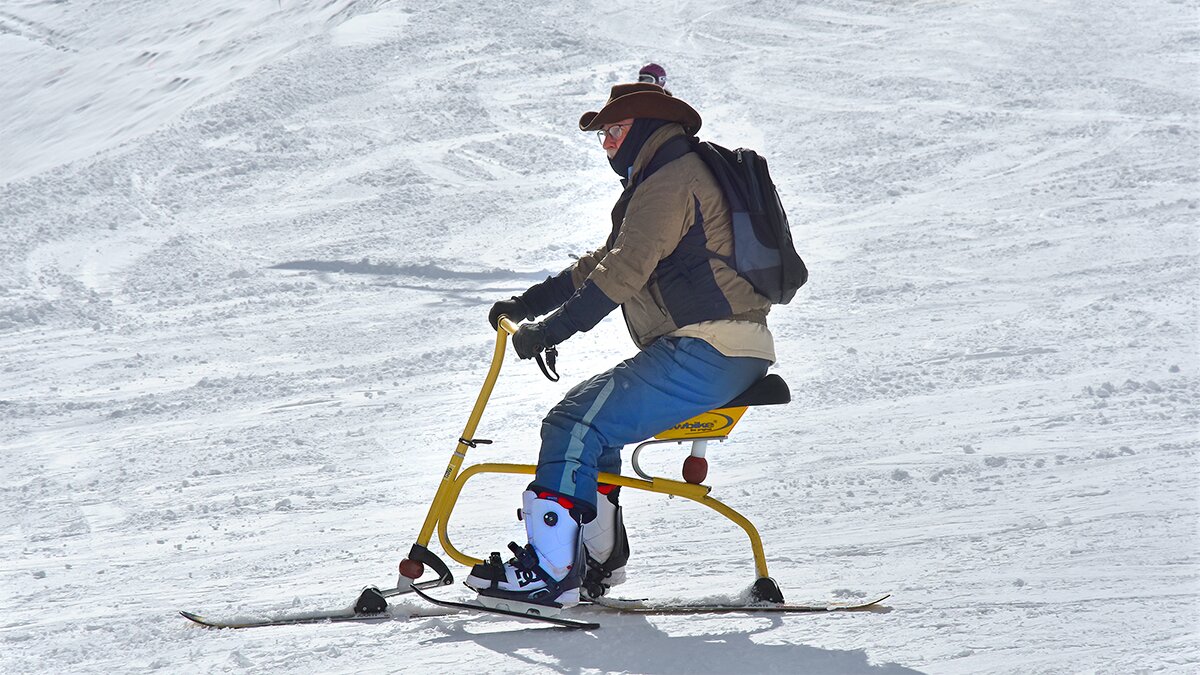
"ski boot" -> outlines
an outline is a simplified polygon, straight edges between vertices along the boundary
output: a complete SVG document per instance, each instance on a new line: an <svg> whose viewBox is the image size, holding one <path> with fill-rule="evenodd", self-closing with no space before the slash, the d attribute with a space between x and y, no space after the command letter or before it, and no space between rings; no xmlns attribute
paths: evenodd
<svg viewBox="0 0 1200 675"><path fill-rule="evenodd" d="M625 569L630 551L622 516L622 510L618 502L620 487L612 485L601 485L598 493L596 518L581 527L587 558L587 567L583 582L583 596L589 599L602 597L611 587L625 582Z"/></svg>
<svg viewBox="0 0 1200 675"><path fill-rule="evenodd" d="M493 552L488 561L475 565L464 583L479 593L477 600L484 606L546 616L557 614L561 609L576 605L579 601L585 561L579 522L570 509L570 501L549 493L537 493L528 490L523 493L522 519L525 524L529 542L523 549L514 542L508 545L515 557L503 564L499 552Z"/></svg>

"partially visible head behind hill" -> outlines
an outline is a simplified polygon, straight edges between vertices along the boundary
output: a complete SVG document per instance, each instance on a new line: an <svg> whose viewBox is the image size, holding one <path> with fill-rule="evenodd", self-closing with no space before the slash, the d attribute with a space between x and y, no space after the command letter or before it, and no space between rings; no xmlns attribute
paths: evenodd
<svg viewBox="0 0 1200 675"><path fill-rule="evenodd" d="M639 70L638 77L638 81L647 83L656 84L661 87L666 88L667 75L665 69L660 65L656 63L648 63Z"/></svg>

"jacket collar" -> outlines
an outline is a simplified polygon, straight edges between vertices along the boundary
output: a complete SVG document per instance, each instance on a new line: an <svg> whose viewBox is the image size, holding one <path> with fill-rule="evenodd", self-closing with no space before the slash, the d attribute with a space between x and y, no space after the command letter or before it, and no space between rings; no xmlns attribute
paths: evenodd
<svg viewBox="0 0 1200 675"><path fill-rule="evenodd" d="M646 140L639 152L632 165L632 171L629 178L637 177L663 145L674 137L684 135L684 129L680 123L669 123L658 129Z"/></svg>

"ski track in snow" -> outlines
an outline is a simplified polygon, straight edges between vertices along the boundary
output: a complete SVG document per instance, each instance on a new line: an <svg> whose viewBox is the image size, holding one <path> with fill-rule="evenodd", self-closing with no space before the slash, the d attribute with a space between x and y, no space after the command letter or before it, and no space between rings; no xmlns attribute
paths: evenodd
<svg viewBox="0 0 1200 675"><path fill-rule="evenodd" d="M1200 133L1196 92L1200 15L1189 2L954 3L569 1L550 5L386 2L266 3L253 9L226 0L197 4L14 3L0 13L0 52L17 65L1 74L0 245L0 672L445 672L803 672L908 673L1194 672L1200 665L1197 513L1200 400L1197 230ZM888 611L824 616L639 617L578 610L604 627L586 636L455 614L376 624L213 632L187 625L176 609L219 615L345 606L364 584L386 585L413 540L485 373L494 338L483 326L487 308L599 244L617 187L592 136L574 131L575 120L648 59L667 65L671 88L702 111L705 139L758 148L769 158L813 278L795 302L770 317L793 403L750 412L732 440L709 448L713 494L756 521L775 577L791 602L893 593ZM744 534L694 504L626 491L633 557L623 597L737 597L754 577ZM532 462L541 416L566 390L511 359L477 435L498 441L471 451L470 461ZM523 480L501 477L473 481L454 512L452 541L478 556L524 535L513 517ZM576 381L633 353L619 317L562 346L563 378ZM645 464L675 476L684 451L652 451ZM428 608L402 599L397 617Z"/></svg>

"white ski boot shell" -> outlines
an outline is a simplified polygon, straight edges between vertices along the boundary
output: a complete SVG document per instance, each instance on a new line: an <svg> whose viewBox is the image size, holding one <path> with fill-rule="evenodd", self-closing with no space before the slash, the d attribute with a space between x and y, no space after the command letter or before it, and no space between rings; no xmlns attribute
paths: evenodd
<svg viewBox="0 0 1200 675"><path fill-rule="evenodd" d="M523 517L529 542L523 549L514 542L508 545L515 557L503 564L499 553L492 553L488 561L475 565L464 583L478 592L478 601L485 606L548 616L579 603L585 561L579 524L568 509L554 497L540 498L534 491L523 492Z"/></svg>

